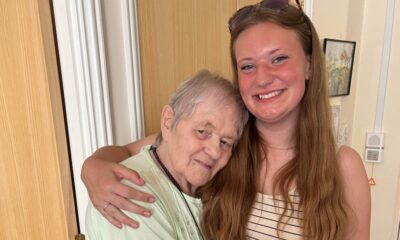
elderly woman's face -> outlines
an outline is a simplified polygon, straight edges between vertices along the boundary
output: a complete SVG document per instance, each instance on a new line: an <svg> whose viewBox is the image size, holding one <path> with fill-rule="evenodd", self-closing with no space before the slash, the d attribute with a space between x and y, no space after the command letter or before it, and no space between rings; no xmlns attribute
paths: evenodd
<svg viewBox="0 0 400 240"><path fill-rule="evenodd" d="M171 169L171 173L181 186L187 186L194 192L196 188L203 185L212 179L213 176L226 165L231 155L232 147L237 138L237 124L239 120L239 113L235 104L222 102L214 97L208 97L198 105L190 117L182 117L174 129L170 129L166 135L163 134L163 141L167 142Z"/></svg>

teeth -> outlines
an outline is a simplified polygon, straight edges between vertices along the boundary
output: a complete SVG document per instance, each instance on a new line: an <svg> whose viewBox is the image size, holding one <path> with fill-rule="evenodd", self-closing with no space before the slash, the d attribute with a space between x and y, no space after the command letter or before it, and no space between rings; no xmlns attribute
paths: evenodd
<svg viewBox="0 0 400 240"><path fill-rule="evenodd" d="M276 90L278 91L274 91L267 94L260 94L257 96L261 99L267 99L278 95L283 91L281 90Z"/></svg>

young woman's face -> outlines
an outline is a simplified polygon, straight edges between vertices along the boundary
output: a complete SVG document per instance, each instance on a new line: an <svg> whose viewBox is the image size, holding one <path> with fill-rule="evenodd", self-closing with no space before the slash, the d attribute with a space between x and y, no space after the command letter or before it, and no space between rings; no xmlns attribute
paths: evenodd
<svg viewBox="0 0 400 240"><path fill-rule="evenodd" d="M226 165L231 155L233 145L237 139L237 130L239 119L238 107L231 101L227 102L216 97L209 96L200 103L199 103L190 117L182 117L174 129L170 129L163 132L163 140L168 146L168 156L170 169L171 173L181 186L188 186L192 191L210 181L214 175Z"/></svg>
<svg viewBox="0 0 400 240"><path fill-rule="evenodd" d="M242 32L238 37L234 46L237 64L239 86L242 97L249 111L260 121L267 123L276 123L285 119L289 119L296 121L298 113L299 103L304 95L305 87L305 82L309 75L309 62L294 31L283 28L276 24L269 22L265 22L254 25Z"/></svg>

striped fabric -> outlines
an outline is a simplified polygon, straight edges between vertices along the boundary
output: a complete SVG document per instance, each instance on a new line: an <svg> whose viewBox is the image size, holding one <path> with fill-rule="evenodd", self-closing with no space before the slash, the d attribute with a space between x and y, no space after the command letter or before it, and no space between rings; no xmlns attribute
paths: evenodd
<svg viewBox="0 0 400 240"><path fill-rule="evenodd" d="M260 193L257 193L256 200L249 221L247 228L247 238L251 240L281 239L294 240L303 239L300 225L302 218L302 213L299 209L299 204L300 198L294 191L290 196L294 206L293 214L287 224L283 228L278 237L277 228L277 223L280 215L283 211L284 201L280 199L275 199L271 196ZM286 216L290 216L291 212L287 212Z"/></svg>

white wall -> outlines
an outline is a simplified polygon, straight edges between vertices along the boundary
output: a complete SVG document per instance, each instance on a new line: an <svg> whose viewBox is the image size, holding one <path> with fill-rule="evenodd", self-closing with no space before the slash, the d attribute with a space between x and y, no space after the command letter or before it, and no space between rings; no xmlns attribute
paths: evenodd
<svg viewBox="0 0 400 240"><path fill-rule="evenodd" d="M140 74L139 53L137 47L138 43L136 37L135 1L129 0L100 0L101 4L105 46L108 77L109 83L114 144L123 145L133 141L144 136L144 130Z"/></svg>
<svg viewBox="0 0 400 240"><path fill-rule="evenodd" d="M119 1L102 1L102 11L104 35L106 50L107 67L109 82L111 105L112 121L114 137L114 144L125 144L131 141L130 133L122 128L123 127L129 126L129 112L125 110L128 108L128 97L125 90L127 88L125 79L124 56L124 46L122 36L121 9Z"/></svg>
<svg viewBox="0 0 400 240"><path fill-rule="evenodd" d="M374 130L375 117L382 58L387 1L341 0L334 1L326 0L314 1L313 19L321 38L334 38L346 40L353 40L357 42L355 62L350 96L332 98L332 102L341 105L340 123L348 125L349 135L348 144L354 147L363 157L366 133ZM372 213L371 240L397 239L400 199L400 163L396 149L400 139L400 70L399 66L400 60L400 16L399 1L396 0L395 18L387 86L382 129L385 134L385 146L383 163L373 165L369 163L365 164L368 177L374 176L377 184L371 187L372 195Z"/></svg>

